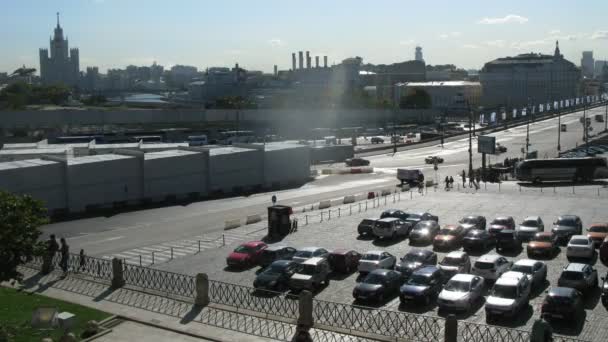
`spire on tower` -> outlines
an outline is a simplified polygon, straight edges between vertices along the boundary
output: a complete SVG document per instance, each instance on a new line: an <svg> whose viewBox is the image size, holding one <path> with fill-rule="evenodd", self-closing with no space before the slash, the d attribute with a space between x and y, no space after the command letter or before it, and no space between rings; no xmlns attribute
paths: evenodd
<svg viewBox="0 0 608 342"><path fill-rule="evenodd" d="M57 27L60 27L59 14L61 13L57 12L56 14L57 18Z"/></svg>
<svg viewBox="0 0 608 342"><path fill-rule="evenodd" d="M559 41L556 40L556 46L554 54L554 57L559 58L557 57L561 57L561 53L559 47Z"/></svg>

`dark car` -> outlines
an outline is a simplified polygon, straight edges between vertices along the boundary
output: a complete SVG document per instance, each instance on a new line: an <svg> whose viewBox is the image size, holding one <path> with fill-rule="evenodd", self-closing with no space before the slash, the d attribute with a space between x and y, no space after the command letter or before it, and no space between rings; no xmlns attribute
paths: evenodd
<svg viewBox="0 0 608 342"><path fill-rule="evenodd" d="M598 287L598 278L597 271L591 265L578 263L569 263L563 270L558 280L558 286L574 288L585 294Z"/></svg>
<svg viewBox="0 0 608 342"><path fill-rule="evenodd" d="M553 255L556 255L559 250L559 248L556 236L549 232L542 232L536 234L530 241L527 245L527 254L529 258L536 257L549 257Z"/></svg>
<svg viewBox="0 0 608 342"><path fill-rule="evenodd" d="M563 215L558 217L556 221L553 224L552 233L557 236L560 243L566 243L574 235L582 235L582 222L579 216L573 215Z"/></svg>
<svg viewBox="0 0 608 342"><path fill-rule="evenodd" d="M444 162L444 159L440 157L436 156L430 156L425 158L425 163L428 164L435 164L435 163L439 164Z"/></svg>
<svg viewBox="0 0 608 342"><path fill-rule="evenodd" d="M409 251L406 255L399 260L395 266L395 270L401 272L402 276L406 279L416 270L425 266L433 266L437 265L437 254L432 251L424 249L414 249Z"/></svg>
<svg viewBox="0 0 608 342"><path fill-rule="evenodd" d="M476 229L485 230L486 228L486 219L484 216L476 215L469 215L464 217L458 222L467 230Z"/></svg>
<svg viewBox="0 0 608 342"><path fill-rule="evenodd" d="M431 242L440 230L439 224L435 221L430 220L428 221L421 221L416 224L411 230L409 234L409 238L411 243L427 242Z"/></svg>
<svg viewBox="0 0 608 342"><path fill-rule="evenodd" d="M427 266L414 271L405 283L400 289L400 303L421 302L428 306L432 299L437 297L440 292L441 292L443 284L443 274L440 269L434 266Z"/></svg>
<svg viewBox="0 0 608 342"><path fill-rule="evenodd" d="M273 262L279 260L290 260L294 256L297 251L295 248L286 246L270 246L262 251L259 262L259 266L265 267L269 265Z"/></svg>
<svg viewBox="0 0 608 342"><path fill-rule="evenodd" d="M361 282L356 285L353 291L353 296L356 300L382 302L386 299L390 298L398 292L401 281L401 276L399 272L385 269L376 269L368 274Z"/></svg>
<svg viewBox="0 0 608 342"><path fill-rule="evenodd" d="M493 220L490 224L488 231L493 235L497 234L499 232L504 229L508 229L515 230L516 226L514 219L510 216L505 216L501 217L498 217Z"/></svg>
<svg viewBox="0 0 608 342"><path fill-rule="evenodd" d="M408 213L407 215L406 222L411 222L413 226L418 223L418 222L431 220L436 222L439 223L439 221L438 216L432 214L428 212L418 212L416 213Z"/></svg>
<svg viewBox="0 0 608 342"><path fill-rule="evenodd" d="M446 225L440 230L433 240L433 247L436 249L450 249L459 248L463 238L464 238L465 232L464 228L460 225Z"/></svg>
<svg viewBox="0 0 608 342"><path fill-rule="evenodd" d="M543 302L541 308L541 317L547 320L558 319L566 321L575 320L577 321L584 318L584 303L581 293L575 289L567 287L555 287L550 289Z"/></svg>
<svg viewBox="0 0 608 342"><path fill-rule="evenodd" d="M608 274L607 272L606 276L602 277L602 281L601 296L602 304L606 307L608 307Z"/></svg>
<svg viewBox="0 0 608 342"><path fill-rule="evenodd" d="M328 261L332 270L332 271L342 273L350 273L357 269L361 255L361 254L353 250L338 249L331 252L328 257Z"/></svg>
<svg viewBox="0 0 608 342"><path fill-rule="evenodd" d="M358 234L364 236L368 236L373 235L373 227L375 226L377 219L373 218L366 218L368 219L363 219L359 224L357 228Z"/></svg>
<svg viewBox="0 0 608 342"><path fill-rule="evenodd" d="M386 218L397 218L405 221L408 217L408 214L400 210L396 209L388 209L384 211L383 211L380 217L381 219Z"/></svg>
<svg viewBox="0 0 608 342"><path fill-rule="evenodd" d="M522 247L522 242L518 235L516 231L511 229L504 229L497 233L495 237L496 241L496 251L498 252L507 250L509 251L520 250Z"/></svg>
<svg viewBox="0 0 608 342"><path fill-rule="evenodd" d="M494 246L495 242L495 237L485 230L474 229L467 232L463 239L462 243L464 251L471 251L476 250L485 251L490 247Z"/></svg>
<svg viewBox="0 0 608 342"><path fill-rule="evenodd" d="M383 139L379 137L372 137L371 139L371 143L374 144L380 144L384 143L384 139Z"/></svg>
<svg viewBox="0 0 608 342"><path fill-rule="evenodd" d="M366 166L370 165L370 161L366 159L360 158L350 158L345 160L345 164L348 166L352 167L357 166Z"/></svg>
<svg viewBox="0 0 608 342"><path fill-rule="evenodd" d="M496 149L495 149L497 153L506 153L507 151L507 147L504 147L506 146L499 144L501 143L496 143Z"/></svg>
<svg viewBox="0 0 608 342"><path fill-rule="evenodd" d="M280 290L287 288L291 276L298 270L299 264L289 260L279 260L272 263L260 273L257 276L254 281L253 286L257 289Z"/></svg>

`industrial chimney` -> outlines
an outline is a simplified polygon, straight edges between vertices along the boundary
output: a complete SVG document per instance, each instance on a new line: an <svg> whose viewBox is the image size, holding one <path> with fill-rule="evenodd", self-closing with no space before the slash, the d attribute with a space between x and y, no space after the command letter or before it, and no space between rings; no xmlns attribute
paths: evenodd
<svg viewBox="0 0 608 342"><path fill-rule="evenodd" d="M277 77L278 75L278 66L276 65L274 65L274 77Z"/></svg>
<svg viewBox="0 0 608 342"><path fill-rule="evenodd" d="M299 69L303 69L304 67L304 60L303 51L299 51L298 53L299 57Z"/></svg>
<svg viewBox="0 0 608 342"><path fill-rule="evenodd" d="M306 63L307 69L310 69L311 67L311 61L310 52L308 51L306 51Z"/></svg>
<svg viewBox="0 0 608 342"><path fill-rule="evenodd" d="M292 71L295 71L296 69L296 53L292 53Z"/></svg>
<svg viewBox="0 0 608 342"><path fill-rule="evenodd" d="M315 68L319 68L319 56L315 56Z"/></svg>
<svg viewBox="0 0 608 342"><path fill-rule="evenodd" d="M326 56L324 56L324 68L327 68L328 66L328 57Z"/></svg>

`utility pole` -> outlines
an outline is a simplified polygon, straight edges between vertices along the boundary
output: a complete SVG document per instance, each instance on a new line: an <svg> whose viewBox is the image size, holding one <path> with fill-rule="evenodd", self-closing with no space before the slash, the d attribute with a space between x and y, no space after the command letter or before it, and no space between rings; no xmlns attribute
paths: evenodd
<svg viewBox="0 0 608 342"><path fill-rule="evenodd" d="M393 154L396 154L397 152L397 145L396 126L396 114L397 110L395 109L393 111L393 134L392 138L393 142ZM395 108L397 107L393 107Z"/></svg>
<svg viewBox="0 0 608 342"><path fill-rule="evenodd" d="M605 105L606 103L605 110L605 128L604 132L607 132L608 130L608 98L605 98Z"/></svg>
<svg viewBox="0 0 608 342"><path fill-rule="evenodd" d="M473 168L472 161L472 114L470 103L468 99L465 99L467 106L469 114L469 175L473 174L472 173Z"/></svg>
<svg viewBox="0 0 608 342"><path fill-rule="evenodd" d="M525 150L526 154L526 158L527 158L529 150L529 145L530 147L529 140L529 131L530 117L531 113L529 112L530 106L529 107L530 100L528 97L528 103L526 107L526 115L527 119L526 132L526 146Z"/></svg>
<svg viewBox="0 0 608 342"><path fill-rule="evenodd" d="M583 96L583 110L584 118L583 122L584 132L583 138L584 136L584 140L586 151L587 156L589 152L588 147L588 128L586 114L586 104L587 106L586 98L587 97Z"/></svg>

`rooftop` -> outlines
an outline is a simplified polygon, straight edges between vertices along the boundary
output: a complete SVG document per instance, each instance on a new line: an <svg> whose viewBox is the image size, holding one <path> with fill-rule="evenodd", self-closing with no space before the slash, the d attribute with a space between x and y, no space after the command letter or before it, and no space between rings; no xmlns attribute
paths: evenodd
<svg viewBox="0 0 608 342"><path fill-rule="evenodd" d="M474 86L481 86L480 82L460 81L431 81L429 82L418 82L400 83L399 85L403 86L412 87L451 87Z"/></svg>
<svg viewBox="0 0 608 342"><path fill-rule="evenodd" d="M578 263L570 263L563 269L567 271L582 272L585 267L587 266L586 264Z"/></svg>
<svg viewBox="0 0 608 342"><path fill-rule="evenodd" d="M453 276L450 280L455 281L465 282L469 282L474 278L477 276L470 274L465 274L461 273Z"/></svg>
<svg viewBox="0 0 608 342"><path fill-rule="evenodd" d="M210 156L214 156L228 154L247 152L255 151L255 150L247 148L238 147L230 146L225 146L227 147L222 147L212 148L209 150Z"/></svg>
<svg viewBox="0 0 608 342"><path fill-rule="evenodd" d="M144 154L144 159L147 160L166 158L178 157L183 156L200 154L200 152L191 151L185 150L165 150L167 151L149 152Z"/></svg>
<svg viewBox="0 0 608 342"><path fill-rule="evenodd" d="M0 163L0 170L4 170L17 169L31 167L36 167L48 165L57 164L57 162L53 161L46 160L40 159L28 159L30 160L13 161Z"/></svg>
<svg viewBox="0 0 608 342"><path fill-rule="evenodd" d="M70 165L75 165L92 163L96 163L109 161L116 160L131 159L135 157L130 156L115 154L104 154L102 155L86 156L75 158L68 158L67 162L69 166Z"/></svg>
<svg viewBox="0 0 608 342"><path fill-rule="evenodd" d="M537 260L526 259L522 259L515 262L515 265L528 266L532 266L538 262Z"/></svg>

